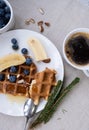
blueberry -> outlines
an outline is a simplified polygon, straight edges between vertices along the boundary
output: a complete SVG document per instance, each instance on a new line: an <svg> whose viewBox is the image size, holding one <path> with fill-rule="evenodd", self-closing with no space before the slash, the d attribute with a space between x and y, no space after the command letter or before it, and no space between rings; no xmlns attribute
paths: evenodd
<svg viewBox="0 0 89 130"><path fill-rule="evenodd" d="M5 79L5 75L4 74L0 74L0 81L3 81Z"/></svg>
<svg viewBox="0 0 89 130"><path fill-rule="evenodd" d="M15 50L18 50L19 48L18 44L14 44L13 46L12 44L12 48Z"/></svg>
<svg viewBox="0 0 89 130"><path fill-rule="evenodd" d="M2 28L5 23L3 19L0 19L0 28Z"/></svg>
<svg viewBox="0 0 89 130"><path fill-rule="evenodd" d="M13 83L16 82L16 76L14 75L10 75L9 80L9 81Z"/></svg>
<svg viewBox="0 0 89 130"><path fill-rule="evenodd" d="M4 16L5 14L5 13L4 9L0 8L0 17Z"/></svg>
<svg viewBox="0 0 89 130"><path fill-rule="evenodd" d="M17 71L17 67L13 66L11 66L10 71L12 73L16 73Z"/></svg>
<svg viewBox="0 0 89 130"><path fill-rule="evenodd" d="M6 13L10 13L10 9L7 5L4 9Z"/></svg>
<svg viewBox="0 0 89 130"><path fill-rule="evenodd" d="M0 8L2 8L6 6L5 2L2 0L0 0Z"/></svg>
<svg viewBox="0 0 89 130"><path fill-rule="evenodd" d="M0 25L0 29L4 26Z"/></svg>
<svg viewBox="0 0 89 130"><path fill-rule="evenodd" d="M23 71L25 75L29 75L29 70L24 69L26 70Z"/></svg>
<svg viewBox="0 0 89 130"><path fill-rule="evenodd" d="M31 58L27 58L26 61L26 65L31 65L32 61L32 59Z"/></svg>
<svg viewBox="0 0 89 130"><path fill-rule="evenodd" d="M11 41L11 43L16 44L17 44L17 39L16 38L12 38Z"/></svg>
<svg viewBox="0 0 89 130"><path fill-rule="evenodd" d="M27 54L28 52L29 51L25 48L22 48L21 52L23 53L21 54Z"/></svg>
<svg viewBox="0 0 89 130"><path fill-rule="evenodd" d="M3 24L4 22L4 20L2 19L0 19L0 24Z"/></svg>
<svg viewBox="0 0 89 130"><path fill-rule="evenodd" d="M2 28L7 24L2 24L2 27L0 28Z"/></svg>
<svg viewBox="0 0 89 130"><path fill-rule="evenodd" d="M12 45L13 43L12 47L14 50L18 50L19 48L18 43L16 39L17 38L12 38L11 41Z"/></svg>
<svg viewBox="0 0 89 130"><path fill-rule="evenodd" d="M1 19L0 20L0 28L4 27L6 25L7 21L3 18Z"/></svg>
<svg viewBox="0 0 89 130"><path fill-rule="evenodd" d="M5 18L9 21L11 15L12 14L9 13L5 14Z"/></svg>

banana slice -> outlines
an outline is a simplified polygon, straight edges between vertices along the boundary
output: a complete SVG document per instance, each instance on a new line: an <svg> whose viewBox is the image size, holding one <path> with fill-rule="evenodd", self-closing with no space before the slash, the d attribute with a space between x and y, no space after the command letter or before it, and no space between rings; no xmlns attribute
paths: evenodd
<svg viewBox="0 0 89 130"><path fill-rule="evenodd" d="M18 65L23 64L26 60L24 56L20 54L14 53L13 54L9 54L1 58L0 59L0 72L6 69L6 68L16 65L14 66Z"/></svg>
<svg viewBox="0 0 89 130"><path fill-rule="evenodd" d="M39 40L33 37L29 39L28 42L29 45L33 52L36 59L36 61L40 61L44 60L48 58L44 48L43 47Z"/></svg>

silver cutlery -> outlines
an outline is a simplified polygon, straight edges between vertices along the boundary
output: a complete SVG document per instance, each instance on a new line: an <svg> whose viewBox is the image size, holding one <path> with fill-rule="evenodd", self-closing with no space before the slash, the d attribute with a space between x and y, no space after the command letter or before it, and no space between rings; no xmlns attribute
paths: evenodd
<svg viewBox="0 0 89 130"><path fill-rule="evenodd" d="M27 130L28 126L27 128L28 124L29 119L33 117L36 112L37 108L38 105L35 105L32 99L27 99L24 105L23 112L24 110L24 115L26 118L25 126L24 130Z"/></svg>

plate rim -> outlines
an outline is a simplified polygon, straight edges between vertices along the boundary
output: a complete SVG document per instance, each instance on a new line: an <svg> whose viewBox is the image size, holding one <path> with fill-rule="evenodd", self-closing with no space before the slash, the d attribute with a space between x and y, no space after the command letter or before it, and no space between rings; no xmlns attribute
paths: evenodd
<svg viewBox="0 0 89 130"><path fill-rule="evenodd" d="M55 44L47 37L42 34L41 34L38 32L32 30L24 29L13 29L15 30L11 30L4 33L0 35L0 37L4 35L5 34L17 31L21 32L19 31L27 31L31 33L31 32L36 34L44 38L51 43L56 50L59 56L60 56L62 67L62 74L63 72L62 77L62 82L64 79L64 66L62 57L59 50L57 48ZM2 113L6 115L13 116L15 117L15 115L6 114L7 113L1 112L0 113ZM16 115L16 117L23 117L23 115ZM41 109L41 111L42 111L42 110Z"/></svg>

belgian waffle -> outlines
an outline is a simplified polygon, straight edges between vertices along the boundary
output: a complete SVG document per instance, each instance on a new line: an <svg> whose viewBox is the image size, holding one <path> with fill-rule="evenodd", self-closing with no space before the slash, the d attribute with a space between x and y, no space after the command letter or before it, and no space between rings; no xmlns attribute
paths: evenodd
<svg viewBox="0 0 89 130"><path fill-rule="evenodd" d="M56 80L55 76L56 72L57 71L53 70L47 68L43 71L38 73L36 73L35 78L35 80L33 80L31 85L30 88L30 96L34 101L35 104L38 104L41 97L47 100L52 88L52 87L56 85Z"/></svg>
<svg viewBox="0 0 89 130"><path fill-rule="evenodd" d="M6 93L14 95L19 95L23 96L30 97L29 92L29 85L34 78L35 76L35 74L37 70L36 65L32 62L30 66L26 65L25 63L17 66L18 70L16 73L12 73L10 72L10 68L5 69L4 71L0 72L0 74L4 74L5 75L5 79L2 81L0 81L0 92L2 93ZM11 75L15 75L16 77L16 81L17 82L13 83L9 81L9 76ZM25 69L29 70L30 74L29 72L29 75L25 75L23 72L24 68ZM26 58L29 57L31 56L26 56Z"/></svg>

